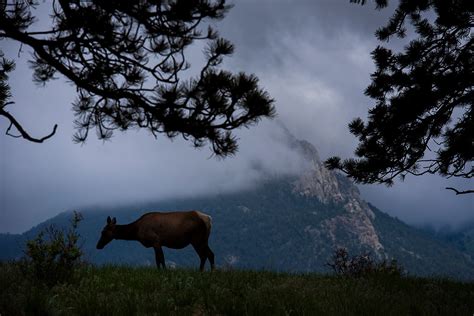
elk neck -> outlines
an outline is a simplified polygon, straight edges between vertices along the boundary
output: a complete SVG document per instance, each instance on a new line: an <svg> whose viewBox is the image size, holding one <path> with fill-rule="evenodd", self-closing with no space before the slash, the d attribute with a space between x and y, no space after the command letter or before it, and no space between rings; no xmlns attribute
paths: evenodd
<svg viewBox="0 0 474 316"><path fill-rule="evenodd" d="M114 233L114 239L125 240L137 240L137 228L134 222L129 224L123 225L116 225Z"/></svg>

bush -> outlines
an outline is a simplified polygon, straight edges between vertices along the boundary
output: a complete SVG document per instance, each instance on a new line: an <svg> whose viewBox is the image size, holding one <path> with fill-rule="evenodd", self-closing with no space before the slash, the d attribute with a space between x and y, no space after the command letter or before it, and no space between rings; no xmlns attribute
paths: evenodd
<svg viewBox="0 0 474 316"><path fill-rule="evenodd" d="M377 261L367 252L361 255L350 256L345 248L336 248L330 262L326 264L332 268L336 275L351 277L361 277L376 274L383 274L397 276L402 276L404 273L404 269L394 260L388 261L385 259L381 261Z"/></svg>
<svg viewBox="0 0 474 316"><path fill-rule="evenodd" d="M22 266L28 276L49 286L68 281L71 278L74 271L82 262L81 258L83 253L78 244L80 235L76 232L79 223L83 218L80 213L74 211L73 216L70 222L70 226L68 230L59 229L53 225L51 225L41 231L34 239L27 241L25 253L25 257L22 261Z"/></svg>

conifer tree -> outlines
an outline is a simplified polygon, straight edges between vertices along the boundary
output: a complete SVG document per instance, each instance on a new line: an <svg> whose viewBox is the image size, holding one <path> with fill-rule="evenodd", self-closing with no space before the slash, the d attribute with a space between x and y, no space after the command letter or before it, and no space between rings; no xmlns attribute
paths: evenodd
<svg viewBox="0 0 474 316"><path fill-rule="evenodd" d="M404 38L409 28L414 29L414 37L402 51L394 51L381 45L371 53L377 69L371 76L372 81L365 91L366 95L373 99L375 104L369 111L367 121L358 118L349 123L349 129L360 141L355 153L358 158L342 160L338 157L327 159L326 164L329 168L341 170L358 183L382 183L391 185L396 177L403 178L408 175L438 174L447 177L473 178L474 174L473 162L474 150L474 33L474 2L470 0L400 0L395 12L385 26L377 30L376 37L381 41L387 41L394 37ZM387 0L376 0L377 8L387 7ZM473 190L460 191L449 187L458 194L473 193ZM363 4L365 0L351 0Z"/></svg>
<svg viewBox="0 0 474 316"><path fill-rule="evenodd" d="M273 101L265 91L261 89L255 76L242 73L235 74L218 68L224 57L232 54L235 48L229 41L220 37L214 27L202 25L223 18L230 7L224 0L166 0L161 1L99 0L84 1L76 0L46 1L52 8L49 29L39 31L35 25L35 9L38 4L36 0L2 0L0 4L0 39L13 40L31 48L34 53L30 62L35 82L43 84L60 76L73 83L77 89L77 98L72 105L76 116L75 124L78 129L73 138L77 142L85 142L91 130L95 130L100 139L109 139L116 130L124 131L131 128L144 128L156 136L160 133L173 137L180 135L198 147L208 143L215 155L222 156L236 153L237 143L232 131L237 128L254 124L264 117L274 116ZM12 61L2 56L0 67L0 116L4 116L10 123L7 134L13 135L13 126L20 133L16 136L40 143L55 134L56 125L51 134L40 139L30 136L6 106L13 104L8 83L8 74L14 67ZM195 77L183 78L183 72L191 66L186 59L186 49L196 41L206 41L205 63Z"/></svg>

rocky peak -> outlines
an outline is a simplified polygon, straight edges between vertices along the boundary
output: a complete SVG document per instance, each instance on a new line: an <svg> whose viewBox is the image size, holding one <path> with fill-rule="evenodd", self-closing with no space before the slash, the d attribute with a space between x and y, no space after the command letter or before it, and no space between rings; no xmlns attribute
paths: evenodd
<svg viewBox="0 0 474 316"><path fill-rule="evenodd" d="M347 179L343 176L333 171L328 170L322 162L316 149L309 141L295 139L291 147L298 152L308 163L308 168L302 173L294 184L294 192L301 195L316 197L323 203L342 203L351 198L356 198L360 196L358 189Z"/></svg>
<svg viewBox="0 0 474 316"><path fill-rule="evenodd" d="M293 193L304 196L317 198L323 203L327 204L332 203L342 205L347 212L332 218L321 223L320 229L329 235L335 246L345 246L339 244L337 238L337 230L344 229L352 234L358 239L361 244L369 247L379 256L383 256L383 245L381 244L373 224L374 214L366 202L361 198L360 193L356 186L345 176L333 171L327 169L322 162L316 149L312 144L304 140L299 140L294 137L287 130L291 148L299 152L305 160L309 163L309 167L301 174L293 184Z"/></svg>

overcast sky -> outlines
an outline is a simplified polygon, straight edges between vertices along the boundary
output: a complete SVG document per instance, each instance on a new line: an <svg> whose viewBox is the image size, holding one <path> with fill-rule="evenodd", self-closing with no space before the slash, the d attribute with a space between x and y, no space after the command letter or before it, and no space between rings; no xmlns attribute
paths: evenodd
<svg viewBox="0 0 474 316"><path fill-rule="evenodd" d="M209 148L196 150L182 139L171 141L163 137L155 139L145 131L114 134L112 141L103 143L92 136L84 146L72 144L73 129L71 103L75 97L75 89L62 78L39 88L31 82L31 72L26 62L30 55L24 46L18 60L19 44L0 40L1 47L9 58L17 59L17 70L10 76L15 104L9 108L32 135L41 136L49 133L55 123L59 125L58 133L44 144L35 144L22 140L0 135L0 232L22 232L34 225L64 210L94 205L131 204L138 201L155 200L176 196L189 196L236 189L256 183L260 175L255 166L270 172L294 173L301 167L302 161L279 140L280 131L274 121L265 121L257 126L239 131L240 150L237 156L223 160L212 159ZM362 94L374 68L369 54L378 44L373 35L376 28L384 23L392 10L377 11L370 5L360 7L345 0L249 1L238 1L225 19L214 24L223 35L237 46L234 55L225 61L223 68L257 74L261 84L275 100L279 119L298 138L308 140L317 147L323 159L333 155L350 157L356 145L354 137L348 132L347 123L355 117L366 117L367 110L374 104ZM442 179L436 176L410 177L390 188L382 186L360 186L364 198L382 210L411 224L457 225L474 220L474 199L472 195L456 196L445 186L468 187L468 181ZM197 46L188 53L196 71L202 60L201 46ZM47 1L38 11L41 23L47 23ZM0 116L0 130L5 131L9 123ZM403 43L395 41L390 44L399 48Z"/></svg>

